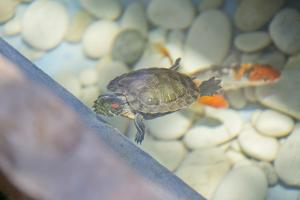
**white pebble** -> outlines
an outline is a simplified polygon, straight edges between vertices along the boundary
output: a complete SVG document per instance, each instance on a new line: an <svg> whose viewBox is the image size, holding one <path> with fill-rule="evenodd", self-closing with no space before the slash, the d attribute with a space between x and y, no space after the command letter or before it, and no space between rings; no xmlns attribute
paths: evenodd
<svg viewBox="0 0 300 200"><path fill-rule="evenodd" d="M279 49L285 53L290 54L295 54L300 52L300 46L299 42L300 38L300 13L297 9L287 8L282 10L278 13L276 15L271 22L269 29L270 33L270 34L275 44ZM288 30L290 31L285 31Z"/></svg>
<svg viewBox="0 0 300 200"><path fill-rule="evenodd" d="M269 186L273 186L277 184L278 182L278 177L275 170L274 166L270 163L268 162L258 162L257 165L265 174L267 179L268 183Z"/></svg>
<svg viewBox="0 0 300 200"><path fill-rule="evenodd" d="M81 85L79 81L79 80L76 75L70 72L61 72L61 73L57 75L54 79L59 83L68 91L74 95L75 97L79 98L81 95Z"/></svg>
<svg viewBox="0 0 300 200"><path fill-rule="evenodd" d="M147 40L142 33L134 29L128 29L120 32L116 37L113 43L111 52L113 60L117 60L123 62L129 65L134 64L142 55L147 43Z"/></svg>
<svg viewBox="0 0 300 200"><path fill-rule="evenodd" d="M191 24L195 14L195 10L191 1L189 0L152 0L149 4L147 10L147 14L149 19L154 25L165 28L170 29L181 29L186 28Z"/></svg>
<svg viewBox="0 0 300 200"><path fill-rule="evenodd" d="M269 137L261 135L258 133L256 131L251 125L246 125L240 134L238 138L238 140L242 149L245 154L256 159L264 161L271 161L275 159L279 148L279 143L276 139Z"/></svg>
<svg viewBox="0 0 300 200"><path fill-rule="evenodd" d="M255 128L262 134L267 136L276 137L282 137L287 135L291 132L294 127L294 123L293 119L283 114L273 110L265 110L258 115L254 123Z"/></svg>
<svg viewBox="0 0 300 200"><path fill-rule="evenodd" d="M239 113L234 110L230 109L218 109L206 106L205 109L206 116L209 117L216 119L222 122L226 128L229 134L233 137L238 135L241 131L243 127L243 120Z"/></svg>
<svg viewBox="0 0 300 200"><path fill-rule="evenodd" d="M111 19L115 19L121 14L122 10L122 4L120 0L80 0L81 5L89 12L93 15L98 18Z"/></svg>
<svg viewBox="0 0 300 200"><path fill-rule="evenodd" d="M18 49L22 54L23 55L28 59L31 60L35 60L39 59L43 56L45 52L43 51L32 48L26 45L23 45L22 47Z"/></svg>
<svg viewBox="0 0 300 200"><path fill-rule="evenodd" d="M7 36L10 36L19 34L21 31L21 19L17 17L14 18L6 23L3 27L2 33Z"/></svg>
<svg viewBox="0 0 300 200"><path fill-rule="evenodd" d="M300 175L299 171L300 167L300 159L299 155L300 149L300 124L298 123L295 127L295 128L293 132L282 145L280 149L279 150L278 154L274 163L275 169L281 181L290 186L293 186L300 187Z"/></svg>
<svg viewBox="0 0 300 200"><path fill-rule="evenodd" d="M159 139L166 140L170 140L177 139L183 136L184 134L188 129L191 125L191 120L180 113L178 112L174 112L176 113L168 114L168 115L151 120L148 120L148 127L152 135Z"/></svg>
<svg viewBox="0 0 300 200"><path fill-rule="evenodd" d="M285 66L283 67L286 68L300 68L300 54L295 55L290 57L289 58Z"/></svg>
<svg viewBox="0 0 300 200"><path fill-rule="evenodd" d="M2 23L8 20L14 16L16 7L18 5L19 1L15 0L1 0L0 3L0 23Z"/></svg>
<svg viewBox="0 0 300 200"><path fill-rule="evenodd" d="M98 73L99 73L96 68L87 68L89 69L85 69L81 71L79 75L79 79L82 85L84 86L93 85L97 83L99 79L100 78Z"/></svg>
<svg viewBox="0 0 300 200"><path fill-rule="evenodd" d="M224 0L202 0L199 5L199 9L200 11L204 11L210 9L216 9L220 7L224 2Z"/></svg>
<svg viewBox="0 0 300 200"><path fill-rule="evenodd" d="M234 141L230 142L230 149L231 149L237 152L241 152L241 148L239 142L236 140L232 140Z"/></svg>
<svg viewBox="0 0 300 200"><path fill-rule="evenodd" d="M259 31L260 32L255 32L239 34L235 39L234 41L234 45L240 50L244 52L253 52L261 50L270 45L272 41L268 33Z"/></svg>
<svg viewBox="0 0 300 200"><path fill-rule="evenodd" d="M267 190L268 186L266 178L263 172L259 168L252 166L246 165L248 166L243 166L234 168L230 171L222 181L214 194L212 200L265 200L267 197Z"/></svg>
<svg viewBox="0 0 300 200"><path fill-rule="evenodd" d="M106 91L106 87L110 81L118 76L129 72L129 70L127 66L123 63L118 61L112 61L108 59L104 58L98 62L96 67L97 67L99 75L98 85L101 91Z"/></svg>
<svg viewBox="0 0 300 200"><path fill-rule="evenodd" d="M101 20L91 24L87 29L83 36L83 48L84 52L88 57L96 59L102 56L108 55L110 53L112 44L115 38L119 31L119 27L118 24L112 21L102 20Z"/></svg>
<svg viewBox="0 0 300 200"><path fill-rule="evenodd" d="M228 159L231 163L233 165L237 165L241 166L243 164L251 164L252 162L242 154L242 153L231 150L229 150L225 152L225 154Z"/></svg>
<svg viewBox="0 0 300 200"><path fill-rule="evenodd" d="M244 95L247 101L252 102L252 103L257 101L257 98L255 92L255 88L253 87L247 87L245 88L244 89Z"/></svg>
<svg viewBox="0 0 300 200"><path fill-rule="evenodd" d="M120 116L107 117L101 116L106 121L114 128L118 131L122 133L123 134L124 134L128 131L130 124L131 120L127 118Z"/></svg>
<svg viewBox="0 0 300 200"><path fill-rule="evenodd" d="M63 4L57 1L45 0L37 0L32 3L28 8L25 13L22 22L22 38L29 44L35 48L43 50L47 50L56 47L61 41L64 37L68 27L69 19L68 13L66 9Z"/></svg>
<svg viewBox="0 0 300 200"><path fill-rule="evenodd" d="M277 83L270 86L256 87L256 93L260 102L266 106L280 111L296 118L300 120L300 103L299 99L300 97L298 92L294 92L299 90L300 81L299 76L300 78L300 68L290 68L282 71L280 79Z"/></svg>
<svg viewBox="0 0 300 200"><path fill-rule="evenodd" d="M193 73L210 67L213 65L217 65L221 64L228 54L231 42L231 36L232 32L230 22L226 14L221 11L217 10L209 10L202 13L194 20L192 25L188 33L184 49L183 64L182 71L186 73Z"/></svg>
<svg viewBox="0 0 300 200"><path fill-rule="evenodd" d="M130 4L124 13L124 14L121 20L121 27L128 29L135 29L141 32L142 34L146 36L147 34L148 28L147 17L146 17L144 5L140 2L135 2L131 4Z"/></svg>
<svg viewBox="0 0 300 200"><path fill-rule="evenodd" d="M193 151L188 155L186 157L175 173L178 176L194 189L206 198L210 200L215 190L226 174L229 170L231 166L223 151L217 148L206 148Z"/></svg>
<svg viewBox="0 0 300 200"><path fill-rule="evenodd" d="M83 103L89 107L93 107L92 106L100 93L99 88L97 86L93 85L85 87L83 87L81 93L80 99Z"/></svg>
<svg viewBox="0 0 300 200"><path fill-rule="evenodd" d="M69 42L79 42L81 39L84 33L84 32L88 26L92 21L92 18L90 14L85 11L77 11L72 18L67 32L65 36L65 40L66 40Z"/></svg>
<svg viewBox="0 0 300 200"><path fill-rule="evenodd" d="M237 90L232 90L226 91L226 95L227 99L229 102L230 106L236 109L240 109L246 106L247 102L247 101L241 89L235 89Z"/></svg>
<svg viewBox="0 0 300 200"><path fill-rule="evenodd" d="M238 6L236 10L234 19L235 23L235 24L240 30L245 31L250 31L257 30L266 24L276 12L284 3L284 0L243 0Z"/></svg>
<svg viewBox="0 0 300 200"><path fill-rule="evenodd" d="M149 137L147 138L146 138L141 147L144 150L156 159L160 163L171 171L174 171L179 165L182 161L186 155L187 151L184 146L180 141L164 141L154 140Z"/></svg>
<svg viewBox="0 0 300 200"><path fill-rule="evenodd" d="M183 140L187 147L191 149L196 149L206 147L213 147L226 142L230 140L233 136L230 135L223 124L222 126L215 127L195 126L190 129L185 135Z"/></svg>

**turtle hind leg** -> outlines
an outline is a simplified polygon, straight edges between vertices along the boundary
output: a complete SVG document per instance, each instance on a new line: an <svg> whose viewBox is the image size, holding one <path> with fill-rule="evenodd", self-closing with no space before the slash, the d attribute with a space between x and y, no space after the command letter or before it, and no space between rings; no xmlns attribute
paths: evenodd
<svg viewBox="0 0 300 200"><path fill-rule="evenodd" d="M169 68L173 70L179 70L177 69L181 66L180 65L181 58L177 58L175 61L175 63Z"/></svg>
<svg viewBox="0 0 300 200"><path fill-rule="evenodd" d="M141 144L144 138L145 132L145 128L144 119L142 115L138 113L135 116L135 124L137 131L136 138L135 136L135 141L137 144Z"/></svg>
<svg viewBox="0 0 300 200"><path fill-rule="evenodd" d="M211 96L219 92L220 89L222 89L221 85L219 84L221 84L221 80L217 79L214 77L213 77L208 80L202 82L199 87L200 96Z"/></svg>

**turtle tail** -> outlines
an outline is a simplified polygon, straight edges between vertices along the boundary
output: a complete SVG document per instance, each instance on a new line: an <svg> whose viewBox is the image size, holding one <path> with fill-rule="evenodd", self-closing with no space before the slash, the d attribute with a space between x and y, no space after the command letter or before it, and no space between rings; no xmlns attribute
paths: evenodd
<svg viewBox="0 0 300 200"><path fill-rule="evenodd" d="M202 96L212 96L216 94L222 89L221 85L221 81L220 79L216 79L216 77L211 77L211 78L207 80L202 82L199 87L200 98Z"/></svg>

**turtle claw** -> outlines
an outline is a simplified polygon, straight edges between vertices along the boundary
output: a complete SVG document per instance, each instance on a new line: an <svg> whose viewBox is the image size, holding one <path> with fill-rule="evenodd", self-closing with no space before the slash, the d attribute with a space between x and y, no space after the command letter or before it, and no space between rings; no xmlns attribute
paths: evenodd
<svg viewBox="0 0 300 200"><path fill-rule="evenodd" d="M144 121L144 119L142 115L138 113L135 116L135 124L137 131L136 138L135 136L135 141L137 144L141 144L144 138L145 132L145 125L143 121Z"/></svg>
<svg viewBox="0 0 300 200"><path fill-rule="evenodd" d="M135 142L138 144L141 144L144 138L144 133L142 133L138 131L135 138Z"/></svg>

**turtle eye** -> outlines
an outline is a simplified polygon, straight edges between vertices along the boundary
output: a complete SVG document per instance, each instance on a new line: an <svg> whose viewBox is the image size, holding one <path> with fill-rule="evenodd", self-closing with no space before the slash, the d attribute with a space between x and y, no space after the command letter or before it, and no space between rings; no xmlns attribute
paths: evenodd
<svg viewBox="0 0 300 200"><path fill-rule="evenodd" d="M120 104L116 103L112 103L111 106L112 109L118 109L120 106Z"/></svg>

